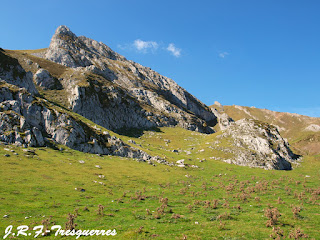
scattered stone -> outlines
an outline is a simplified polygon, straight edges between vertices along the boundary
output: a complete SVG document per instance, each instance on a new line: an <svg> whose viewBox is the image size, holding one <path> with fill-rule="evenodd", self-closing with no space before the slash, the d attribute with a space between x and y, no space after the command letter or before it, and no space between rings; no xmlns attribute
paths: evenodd
<svg viewBox="0 0 320 240"><path fill-rule="evenodd" d="M320 126L315 124L312 124L308 126L305 128L305 131L319 132L320 130Z"/></svg>
<svg viewBox="0 0 320 240"><path fill-rule="evenodd" d="M99 165L95 165L95 167L100 169L103 168Z"/></svg>
<svg viewBox="0 0 320 240"><path fill-rule="evenodd" d="M132 144L135 144L136 146L136 142L134 140L130 139L127 141Z"/></svg>
<svg viewBox="0 0 320 240"><path fill-rule="evenodd" d="M85 162L86 161L80 160L79 159L79 163L84 164Z"/></svg>
<svg viewBox="0 0 320 240"><path fill-rule="evenodd" d="M182 159L175 162L178 164L184 164L184 161L186 160Z"/></svg>
<svg viewBox="0 0 320 240"><path fill-rule="evenodd" d="M32 65L34 63L29 59L27 59L26 62L28 65Z"/></svg>

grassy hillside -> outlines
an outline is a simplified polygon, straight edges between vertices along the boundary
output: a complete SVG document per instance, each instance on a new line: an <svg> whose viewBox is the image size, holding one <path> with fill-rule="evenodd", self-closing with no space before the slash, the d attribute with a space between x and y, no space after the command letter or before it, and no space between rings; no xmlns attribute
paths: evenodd
<svg viewBox="0 0 320 240"><path fill-rule="evenodd" d="M8 225L27 225L31 227L42 224L50 226L58 223L64 229L69 212L75 216L76 229L116 229L118 234L108 238L119 239L270 239L272 233L275 239L277 233L287 237L291 235L299 235L299 229L311 239L319 239L320 211L319 205L320 191L320 155L305 157L293 171L268 171L237 166L211 159L210 157L225 157L224 153L210 147L225 144L224 142L216 143L218 134L210 135L201 134L177 128L161 128L159 132L147 131L139 138L131 138L139 148L149 151L154 155L165 156L169 162L184 159L186 164L200 166L186 168L170 167L159 164L154 166L129 159L107 156L100 156L78 152L64 147L62 151L45 148L35 148L28 152L23 148L0 145L0 178L1 200L0 216L9 215L0 222L1 236ZM270 221L270 209L277 215L276 207L281 215ZM39 238L50 239L58 239L52 234ZM91 239L105 239L107 236L95 236ZM31 239L20 236L16 239ZM122 140L129 141L127 136Z"/></svg>
<svg viewBox="0 0 320 240"><path fill-rule="evenodd" d="M309 125L316 125L320 126L320 118L311 117L295 114L288 113L278 112L262 109L252 107L232 106L225 106L221 107L216 105L212 105L220 112L225 112L232 118L236 121L243 118L255 119L266 122L273 125L277 126L280 132L283 137L287 138L290 143L294 148L297 153L301 154L306 155L320 154L320 131L316 132L308 130Z"/></svg>

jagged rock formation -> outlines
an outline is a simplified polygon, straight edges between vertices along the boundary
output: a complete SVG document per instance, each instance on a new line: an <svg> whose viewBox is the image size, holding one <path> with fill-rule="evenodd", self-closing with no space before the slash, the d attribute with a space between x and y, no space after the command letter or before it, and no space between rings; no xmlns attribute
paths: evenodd
<svg viewBox="0 0 320 240"><path fill-rule="evenodd" d="M187 129L208 133L214 132L211 127L215 125L217 120L215 115L210 109L170 79L162 76L149 68L140 65L132 61L128 61L122 56L113 51L104 44L82 36L78 37L65 26L60 26L56 31L52 39L48 50L42 53L37 53L36 55L71 68L80 75L85 76L85 82L90 84L82 84L74 80L71 75L63 77L68 82L64 84L70 95L68 99L71 109L78 113L103 126L114 130L126 128L146 128L164 126L173 126L177 125ZM101 81L90 81L89 74L99 75ZM111 104L106 104L101 98L108 98ZM105 95L112 95L112 99Z"/></svg>
<svg viewBox="0 0 320 240"><path fill-rule="evenodd" d="M1 80L0 85L0 140L11 144L15 144L19 146L44 146L50 141L61 144L80 151L98 154L111 154L126 157L137 158L143 161L154 159L165 163L164 160L153 158L141 150L135 149L124 143L118 138L114 136L110 136L108 132L93 128L80 120L75 118L66 112L63 112L55 106L40 98L35 97L26 91Z"/></svg>
<svg viewBox="0 0 320 240"><path fill-rule="evenodd" d="M222 108L215 104L212 107L218 110L219 114L225 113L229 115L230 117L236 121L245 118L254 119L271 124L276 127L282 136L288 139L288 140L297 153L302 155L311 154L320 154L320 126L320 118L312 117L291 113L281 112L277 112L265 109L261 109L253 107L244 107L235 105L229 106L223 106Z"/></svg>
<svg viewBox="0 0 320 240"><path fill-rule="evenodd" d="M216 108L209 108L170 79L148 68L127 59L112 50L106 45L82 36L78 37L65 26L60 26L55 33L48 49L34 51L30 53L15 51L0 50L0 119L0 140L12 144L27 146L47 146L53 143L61 144L80 151L101 154L109 154L135 158L145 161L154 161L169 164L158 157L152 157L145 152L125 144L122 140L83 121L80 115L96 124L112 131L127 133L131 128L144 129L166 126L178 126L190 130L206 133L213 133L217 122L223 133L219 136L229 140L230 148L226 150L236 156L226 162L242 165L270 169L291 169L291 163L296 157L291 151L287 142L279 134L276 128L265 124L249 120L235 122L224 110L222 104L216 103Z"/></svg>
<svg viewBox="0 0 320 240"><path fill-rule="evenodd" d="M291 163L299 157L292 153L292 152L287 141L281 137L276 127L262 122L250 119L242 119L231 124L220 136L222 138L229 138L233 146L231 150L235 158L226 160L226 162L244 166L257 167L267 169L291 170Z"/></svg>
<svg viewBox="0 0 320 240"><path fill-rule="evenodd" d="M46 90L49 89L59 89L62 87L59 81L50 75L50 74L47 70L43 69L39 69L34 75L33 78L34 82L39 86Z"/></svg>
<svg viewBox="0 0 320 240"><path fill-rule="evenodd" d="M9 56L5 54L4 53L3 49L0 48L0 80L4 80L7 82L26 89L30 93L34 94L38 93L33 83L32 77L32 73L30 72L26 72L22 67L18 61L18 60Z"/></svg>
<svg viewBox="0 0 320 240"><path fill-rule="evenodd" d="M220 130L224 130L228 128L234 121L230 116L223 112L219 111L213 107L211 107L211 110L217 117ZM217 105L219 108L223 108L221 104L217 102L219 104Z"/></svg>

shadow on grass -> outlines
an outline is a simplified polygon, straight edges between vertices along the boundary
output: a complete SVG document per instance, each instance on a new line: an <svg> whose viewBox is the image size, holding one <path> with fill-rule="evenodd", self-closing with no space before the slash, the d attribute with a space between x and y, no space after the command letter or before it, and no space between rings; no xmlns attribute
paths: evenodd
<svg viewBox="0 0 320 240"><path fill-rule="evenodd" d="M146 129L130 128L121 128L113 131L120 135L128 136L129 137L133 137L137 138L143 135L144 133L144 131L150 131L159 132L163 132L157 127L153 127L155 128Z"/></svg>

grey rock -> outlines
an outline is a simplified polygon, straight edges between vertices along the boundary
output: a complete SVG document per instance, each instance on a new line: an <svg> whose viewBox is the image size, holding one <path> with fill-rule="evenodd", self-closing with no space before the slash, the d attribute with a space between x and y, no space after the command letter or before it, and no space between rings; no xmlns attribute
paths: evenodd
<svg viewBox="0 0 320 240"><path fill-rule="evenodd" d="M33 83L32 77L32 73L30 72L26 72L22 67L18 61L18 60L11 57L7 55L1 49L0 52L0 58L4 61L1 61L0 66L0 80L4 81L11 84L18 86L18 87L26 89L29 93L36 94L38 93Z"/></svg>
<svg viewBox="0 0 320 240"><path fill-rule="evenodd" d="M6 106L7 112L0 112L0 140L12 144L19 142L22 146L26 145L30 147L44 146L46 144L43 135L48 136L52 141L80 151L106 155L107 154L125 157L142 159L144 161L151 159L151 156L140 150L131 147L118 138L105 133L97 133L96 128L89 126L84 122L78 121L66 113L60 112L52 105L48 108L37 101L33 101L34 97L13 85L6 83L0 87L0 94L2 91L0 106ZM28 154L31 150L24 149ZM22 133L25 138L20 138ZM165 164L169 164L163 160Z"/></svg>
<svg viewBox="0 0 320 240"><path fill-rule="evenodd" d="M184 161L186 160L182 159L177 161L176 160L176 164L180 165L178 164L184 164Z"/></svg>
<svg viewBox="0 0 320 240"><path fill-rule="evenodd" d="M47 70L43 69L40 69L34 74L33 79L35 83L36 84L44 89L61 89L61 85L59 81L50 75L50 74Z"/></svg>
<svg viewBox="0 0 320 240"><path fill-rule="evenodd" d="M234 121L233 119L224 112L220 112L216 109L212 107L211 110L217 117L220 130L224 130L228 128ZM221 109L222 107L222 105L220 103L217 105L215 101L215 105L219 106Z"/></svg>
<svg viewBox="0 0 320 240"><path fill-rule="evenodd" d="M49 48L45 53L39 56L71 68L76 72L83 74L90 73L95 73L113 83L113 85L101 87L97 85L97 81L92 81L89 87L78 86L70 76L70 79L64 79L64 85L69 93L69 102L72 110L100 125L108 129L115 131L119 129L140 128L146 129L154 127L169 126L179 126L190 130L211 133L215 131L209 126L215 126L217 119L210 109L172 80L150 69L132 61L127 60L104 44L82 36L78 37L65 26L60 26L56 31L52 38ZM143 108L146 104L153 108L152 113Z"/></svg>
<svg viewBox="0 0 320 240"><path fill-rule="evenodd" d="M246 119L242 119L234 123L223 132L222 137L233 138L233 148L223 150L234 154L235 158L225 160L226 162L239 165L246 166L263 168L269 170L269 169L288 170L292 169L291 163L297 159L297 155L293 154L286 139L283 139L279 133L276 127L259 121Z"/></svg>

